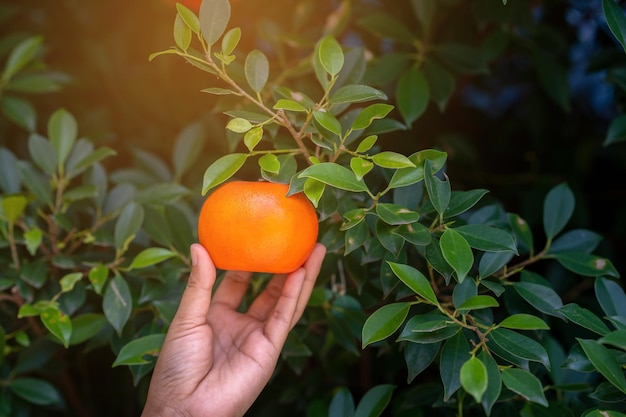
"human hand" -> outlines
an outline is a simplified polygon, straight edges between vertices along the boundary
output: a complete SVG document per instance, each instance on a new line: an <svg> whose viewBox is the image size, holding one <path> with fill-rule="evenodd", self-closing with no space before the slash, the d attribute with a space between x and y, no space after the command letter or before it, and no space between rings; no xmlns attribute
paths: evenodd
<svg viewBox="0 0 626 417"><path fill-rule="evenodd" d="M289 275L275 275L244 314L237 311L249 284L251 272L228 271L212 297L212 290L216 277L216 270L206 250L199 244L191 245L192 270L177 312L167 333L153 373L142 417L187 416L242 417L257 398L271 377L288 334L301 317L310 296L326 252L325 246L318 243L303 266Z"/></svg>

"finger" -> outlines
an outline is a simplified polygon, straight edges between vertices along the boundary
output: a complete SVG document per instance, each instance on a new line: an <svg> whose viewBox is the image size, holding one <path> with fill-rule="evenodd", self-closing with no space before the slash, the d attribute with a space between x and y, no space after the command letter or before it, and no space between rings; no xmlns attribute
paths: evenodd
<svg viewBox="0 0 626 417"><path fill-rule="evenodd" d="M252 273L240 271L227 271L222 281L219 285L214 295L213 300L213 304L221 304L233 310L237 309L241 303L248 287Z"/></svg>
<svg viewBox="0 0 626 417"><path fill-rule="evenodd" d="M191 244L190 251L192 262L192 267L186 288L183 293L179 307L174 320L178 323L184 323L192 326L206 324L206 318L211 300L211 294L216 276L216 271L212 261L203 246L199 244Z"/></svg>
<svg viewBox="0 0 626 417"><path fill-rule="evenodd" d="M314 248L311 254L304 265L305 275L294 316L292 320L291 327L293 328L302 316L310 297L321 268L322 263L326 253L326 248L322 243L317 243Z"/></svg>
<svg viewBox="0 0 626 417"><path fill-rule="evenodd" d="M281 274L275 274L260 294L256 298L250 306L247 312L248 315L260 321L265 321L268 315L274 308L281 295L287 275Z"/></svg>
<svg viewBox="0 0 626 417"><path fill-rule="evenodd" d="M284 283L282 291L272 312L268 315L265 327L265 334L269 341L280 351L285 342L288 333L292 326L291 325L297 306L303 283L305 278L306 272L302 267L287 276Z"/></svg>

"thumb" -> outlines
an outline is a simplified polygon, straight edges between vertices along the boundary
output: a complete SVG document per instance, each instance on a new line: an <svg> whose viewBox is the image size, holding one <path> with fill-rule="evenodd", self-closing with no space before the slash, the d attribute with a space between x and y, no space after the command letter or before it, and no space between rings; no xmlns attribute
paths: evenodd
<svg viewBox="0 0 626 417"><path fill-rule="evenodd" d="M196 243L191 245L190 252L192 262L192 266L187 285L182 296L174 321L178 321L186 327L188 326L192 327L198 325L205 324L211 299L212 290L216 277L216 269L210 257L202 245Z"/></svg>

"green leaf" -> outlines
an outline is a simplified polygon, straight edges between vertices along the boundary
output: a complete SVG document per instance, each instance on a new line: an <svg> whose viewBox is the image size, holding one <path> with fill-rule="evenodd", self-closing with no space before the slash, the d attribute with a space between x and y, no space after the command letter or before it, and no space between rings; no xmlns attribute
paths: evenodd
<svg viewBox="0 0 626 417"><path fill-rule="evenodd" d="M222 53L225 55L230 55L234 50L238 44L240 40L241 36L241 30L238 26L229 30L224 36L222 40Z"/></svg>
<svg viewBox="0 0 626 417"><path fill-rule="evenodd" d="M406 285L413 291L428 302L434 305L438 305L438 300L433 289L428 280L420 271L408 265L391 262L387 262L395 275Z"/></svg>
<svg viewBox="0 0 626 417"><path fill-rule="evenodd" d="M457 310L462 311L464 315L466 311L487 308L498 307L499 305L496 299L490 296L486 295L476 295L466 300L460 305L457 308Z"/></svg>
<svg viewBox="0 0 626 417"><path fill-rule="evenodd" d="M621 46L626 52L626 18L622 9L614 0L602 0L602 4L603 12L609 27L612 33Z"/></svg>
<svg viewBox="0 0 626 417"><path fill-rule="evenodd" d="M0 187L4 192L6 194L15 194L19 192L21 188L19 173L17 165L17 159L14 153L10 150L0 146Z"/></svg>
<svg viewBox="0 0 626 417"><path fill-rule="evenodd" d="M385 13L377 12L377 13L365 16L358 21L359 26L380 37L393 39L409 45L414 45L415 39L415 34L401 21L395 17Z"/></svg>
<svg viewBox="0 0 626 417"><path fill-rule="evenodd" d="M345 387L342 387L337 390L332 399L329 406L328 411L328 417L338 417L353 416L355 411L355 407L354 400L349 390Z"/></svg>
<svg viewBox="0 0 626 417"><path fill-rule="evenodd" d="M303 170L298 176L301 178L312 178L331 186L340 189L353 192L369 192L368 188L362 180L358 180L353 172L347 168L335 163L325 162L310 166Z"/></svg>
<svg viewBox="0 0 626 417"><path fill-rule="evenodd" d="M607 131L607 135L603 143L605 147L615 143L626 141L626 114L621 114L614 118L611 122ZM614 4L614 0L603 0L606 1L610 1Z"/></svg>
<svg viewBox="0 0 626 417"><path fill-rule="evenodd" d="M61 287L62 292L68 292L72 291L76 283L80 281L83 277L83 272L74 272L65 275L60 279L59 283Z"/></svg>
<svg viewBox="0 0 626 417"><path fill-rule="evenodd" d="M441 379L444 386L444 402L447 402L450 398L461 386L461 382L460 375L462 367L470 358L468 341L462 332L458 332L457 334L447 340L444 344L441 353L439 366Z"/></svg>
<svg viewBox="0 0 626 417"><path fill-rule="evenodd" d="M378 218L375 224L375 235L378 240L383 246L383 247L393 255L395 259L397 259L404 245L405 241L402 237L394 232L396 227L386 224L382 219Z"/></svg>
<svg viewBox="0 0 626 417"><path fill-rule="evenodd" d="M472 395L477 403L481 403L483 395L484 395L487 389L488 381L488 376L486 366L476 357L473 356L465 362L461 368L460 373L460 379L461 385L465 391Z"/></svg>
<svg viewBox="0 0 626 417"><path fill-rule="evenodd" d="M27 207L28 201L26 197L22 195L14 195L2 198L1 203L2 212L0 213L9 223L13 223L17 221L22 215L26 207Z"/></svg>
<svg viewBox="0 0 626 417"><path fill-rule="evenodd" d="M76 120L73 115L64 109L59 109L53 113L48 122L48 133L49 139L56 152L58 165L59 167L64 164L72 149L77 138L77 131L78 129Z"/></svg>
<svg viewBox="0 0 626 417"><path fill-rule="evenodd" d="M501 374L497 363L493 356L482 350L478 357L480 361L484 364L487 372L487 388L482 397L482 405L488 417L491 413L492 407L500 396L502 385Z"/></svg>
<svg viewBox="0 0 626 417"><path fill-rule="evenodd" d="M607 345L611 345L621 349L626 350L626 330L616 330L618 331L613 331L609 333L604 334L597 342Z"/></svg>
<svg viewBox="0 0 626 417"><path fill-rule="evenodd" d="M470 270L474 262L474 257L470 246L463 236L462 236L453 229L446 229L440 238L440 245L443 256L448 264L453 268L457 275L457 279L459 283L462 283Z"/></svg>
<svg viewBox="0 0 626 417"><path fill-rule="evenodd" d="M383 340L390 336L397 331L407 317L411 304L407 302L388 304L380 308L370 315L363 325L362 334L362 349L371 344Z"/></svg>
<svg viewBox="0 0 626 417"><path fill-rule="evenodd" d="M578 338L577 339L585 354L597 370L612 384L617 388L624 393L626 393L626 380L622 368L616 359L615 356L610 353L610 351L599 342L595 340L589 340Z"/></svg>
<svg viewBox="0 0 626 417"><path fill-rule="evenodd" d="M262 139L264 132L263 128L259 126L254 127L245 133L244 138L244 144L251 153L254 149Z"/></svg>
<svg viewBox="0 0 626 417"><path fill-rule="evenodd" d="M48 140L37 134L31 134L28 139L28 148L32 160L42 171L51 176L57 171L58 165L58 158L56 150Z"/></svg>
<svg viewBox="0 0 626 417"><path fill-rule="evenodd" d="M280 170L280 163L277 156L274 154L269 153L263 155L258 162L261 169L270 173L277 174Z"/></svg>
<svg viewBox="0 0 626 417"><path fill-rule="evenodd" d="M562 318L562 314L559 310L563 305L562 301L559 295L550 287L540 284L528 282L515 282L513 285L518 294L536 309L544 313L557 317Z"/></svg>
<svg viewBox="0 0 626 417"><path fill-rule="evenodd" d="M121 335L124 327L130 317L132 309L132 299L130 289L127 283L122 276L116 275L110 282L105 291L102 301L102 309L108 321L116 331L118 335Z"/></svg>
<svg viewBox="0 0 626 417"><path fill-rule="evenodd" d="M10 80L13 76L29 64L36 56L40 51L43 38L42 36L33 36L24 39L15 46L11 51L6 61L3 73L1 79L5 83Z"/></svg>
<svg viewBox="0 0 626 417"><path fill-rule="evenodd" d="M180 133L175 141L172 157L172 161L174 169L174 178L179 179L193 166L202 153L203 143L207 135L207 133L202 123L197 122L187 125Z"/></svg>
<svg viewBox="0 0 626 417"><path fill-rule="evenodd" d="M313 204L315 208L317 208L325 190L325 184L312 178L307 178L304 184L304 190L303 188L304 193L309 199Z"/></svg>
<svg viewBox="0 0 626 417"><path fill-rule="evenodd" d="M257 49L255 49L248 54L245 61L245 76L249 85L255 93L260 93L265 86L269 77L269 71L270 69L268 60L264 53Z"/></svg>
<svg viewBox="0 0 626 417"><path fill-rule="evenodd" d="M230 19L231 8L229 0L203 0L199 12L199 22L202 35L209 47L213 46L223 34L227 26Z"/></svg>
<svg viewBox="0 0 626 417"><path fill-rule="evenodd" d="M545 396L540 380L529 372L521 369L513 368L507 368L502 370L502 381L506 387L529 401L548 407L548 402Z"/></svg>
<svg viewBox="0 0 626 417"><path fill-rule="evenodd" d="M248 155L243 153L235 153L231 154L228 154L221 157L210 165L206 170L203 178L202 195L204 195L212 188L224 182L234 175L244 164Z"/></svg>
<svg viewBox="0 0 626 417"><path fill-rule="evenodd" d="M517 253L517 249L515 241L512 235L507 231L483 224L467 224L453 229L465 238L471 247L483 251L490 251L494 252L503 251L509 251Z"/></svg>
<svg viewBox="0 0 626 417"><path fill-rule="evenodd" d="M352 171L356 176L357 180L362 180L363 177L373 169L374 165L371 161L358 157L352 157L350 160L350 167Z"/></svg>
<svg viewBox="0 0 626 417"><path fill-rule="evenodd" d="M173 35L175 43L181 50L185 51L189 48L192 38L192 32L188 25L185 23L180 14L177 14L175 20L173 31Z"/></svg>
<svg viewBox="0 0 626 417"><path fill-rule="evenodd" d="M395 385L387 384L381 384L373 387L366 392L361 399L354 413L354 417L379 417L383 412L391 400L393 391L395 389Z"/></svg>
<svg viewBox="0 0 626 417"><path fill-rule="evenodd" d="M112 365L112 367L123 365L137 365L149 363L150 362L143 358L146 356L151 356L156 357L160 351L166 334L153 334L145 336L132 340L121 348L115 360Z"/></svg>
<svg viewBox="0 0 626 417"><path fill-rule="evenodd" d="M541 363L549 370L550 368L550 361L547 353L544 347L535 340L514 331L502 328L497 328L490 332L487 345L495 345L514 357Z"/></svg>
<svg viewBox="0 0 626 417"><path fill-rule="evenodd" d="M341 70L344 64L344 55L341 46L332 35L327 35L320 40L318 50L318 58L325 71L332 76L336 76Z"/></svg>
<svg viewBox="0 0 626 417"><path fill-rule="evenodd" d="M407 379L407 383L411 383L418 374L427 369L437 356L441 347L441 341L436 343L423 344L417 343L409 343L405 346L404 355L408 373Z"/></svg>
<svg viewBox="0 0 626 417"><path fill-rule="evenodd" d="M478 277L482 279L486 278L494 274L500 270L508 264L515 255L512 251L502 251L500 252L489 252L483 253L480 258L479 265L479 272Z"/></svg>
<svg viewBox="0 0 626 417"><path fill-rule="evenodd" d="M405 124L410 126L423 114L427 107L430 97L429 86L421 70L413 66L402 74L396 86L396 98L398 110L402 116Z"/></svg>
<svg viewBox="0 0 626 417"><path fill-rule="evenodd" d="M51 334L55 336L60 341L63 343L64 347L68 348L72 330L72 324L69 317L63 313L56 307L51 306L41 311L40 316L41 321Z"/></svg>
<svg viewBox="0 0 626 417"><path fill-rule="evenodd" d="M438 213L443 214L448 208L451 197L451 189L449 181L446 179L442 180L435 176L433 169L432 162L427 158L424 163L424 179L427 191L433 206Z"/></svg>
<svg viewBox="0 0 626 417"><path fill-rule="evenodd" d="M347 221L342 224L342 225L340 230L344 231L354 227L359 224L365 219L367 211L364 209L358 208L360 209L354 209L347 212L343 214L343 218Z"/></svg>
<svg viewBox="0 0 626 417"><path fill-rule="evenodd" d="M27 249L31 256L34 256L40 246L43 239L43 231L36 227L30 229L24 233L24 237L26 244Z"/></svg>
<svg viewBox="0 0 626 417"><path fill-rule="evenodd" d="M339 104L364 102L374 100L387 100L387 95L382 91L367 85L351 84L339 88L329 97L329 103L334 105Z"/></svg>
<svg viewBox="0 0 626 417"><path fill-rule="evenodd" d="M273 107L273 109L278 110L284 110L298 112L306 112L308 109L298 102L294 100L288 99L279 99Z"/></svg>
<svg viewBox="0 0 626 417"><path fill-rule="evenodd" d="M389 183L389 188L398 188L414 184L424 179L424 167L426 160L430 160L431 175L437 172L444 167L447 157L447 153L431 149L427 149L425 150L419 151L409 156L409 159L412 161L416 168L408 168L397 170L393 175Z"/></svg>
<svg viewBox="0 0 626 417"><path fill-rule="evenodd" d="M163 248L156 248L148 248L143 250L135 256L128 269L136 269L145 268L156 264L176 256L176 253L170 250Z"/></svg>
<svg viewBox="0 0 626 417"><path fill-rule="evenodd" d="M340 137L342 136L342 128L340 122L331 114L325 111L318 110L313 112L314 119L325 129L337 136Z"/></svg>
<svg viewBox="0 0 626 417"><path fill-rule="evenodd" d="M595 279L594 287L595 293L601 308L608 317L621 316L626 316L626 295L622 287L616 282L610 279L603 277L599 277Z"/></svg>
<svg viewBox="0 0 626 417"><path fill-rule="evenodd" d="M116 222L114 230L114 237L115 245L118 251L124 252L126 249L129 242L136 234L143 223L144 213L143 207L132 201L126 205L120 214Z"/></svg>
<svg viewBox="0 0 626 417"><path fill-rule="evenodd" d="M31 103L23 99L4 94L0 98L0 104L2 112L6 118L27 130L28 132L35 133L37 126L37 115L35 109Z"/></svg>
<svg viewBox="0 0 626 417"><path fill-rule="evenodd" d="M602 239L602 235L585 229L575 229L566 232L557 237L552 243L547 254L551 254L563 252L578 252L591 253L598 245Z"/></svg>
<svg viewBox="0 0 626 417"><path fill-rule="evenodd" d="M430 98L437 104L440 111L444 111L451 96L454 91L456 83L456 78L443 66L431 59L426 59L421 68L428 85Z"/></svg>
<svg viewBox="0 0 626 417"><path fill-rule="evenodd" d="M357 147L356 152L359 153L364 153L371 149L375 144L379 136L375 135L369 135L362 140Z"/></svg>
<svg viewBox="0 0 626 417"><path fill-rule="evenodd" d="M415 211L410 210L403 206L391 203L380 203L376 205L376 212L381 219L386 223L390 225L400 225L411 224L419 220L419 213Z"/></svg>
<svg viewBox="0 0 626 417"><path fill-rule="evenodd" d="M528 314L522 313L518 313L507 317L499 323L499 327L522 330L550 330L549 326L540 318L536 316Z"/></svg>
<svg viewBox="0 0 626 417"><path fill-rule="evenodd" d="M199 20L195 13L188 8L184 5L177 2L176 5L177 12L184 22L191 30L194 34L199 34L201 29Z"/></svg>
<svg viewBox="0 0 626 417"><path fill-rule="evenodd" d="M429 229L425 226L417 222L407 224L402 224L397 227L393 230L393 233L397 234L411 244L421 246L425 246L429 244L432 240L432 236Z"/></svg>
<svg viewBox="0 0 626 417"><path fill-rule="evenodd" d="M574 210L575 204L575 199L571 190L567 184L561 183L550 190L546 196L543 208L543 220L545 235L550 239L554 238L565 226L569 221Z"/></svg>
<svg viewBox="0 0 626 417"><path fill-rule="evenodd" d="M415 167L414 163L407 157L399 153L394 152L390 151L383 151L372 156L372 161L377 165L383 168L396 169L404 168Z"/></svg>
<svg viewBox="0 0 626 417"><path fill-rule="evenodd" d="M68 175L73 177L87 169L91 167L96 163L110 156L118 155L116 151L110 148L106 147L102 147L95 150L91 152L83 158L71 166L68 163Z"/></svg>
<svg viewBox="0 0 626 417"><path fill-rule="evenodd" d="M475 190L461 191L452 191L449 204L444 214L445 218L450 218L455 217L467 211L477 204L484 195L488 193L488 190L482 189L473 189Z"/></svg>
<svg viewBox="0 0 626 417"><path fill-rule="evenodd" d="M596 315L588 309L581 307L577 304L571 303L560 308L559 311L567 319L579 325L600 335L605 335L611 331L606 324Z"/></svg>
<svg viewBox="0 0 626 417"><path fill-rule="evenodd" d="M107 279L109 271L106 265L100 264L94 266L89 270L88 275L89 280L93 287L96 294L101 294Z"/></svg>
<svg viewBox="0 0 626 417"><path fill-rule="evenodd" d="M360 112L354 120L351 126L351 130L361 130L365 129L371 125L374 120L381 119L385 118L393 109L392 105L381 103L376 103L371 105L360 111Z"/></svg>
<svg viewBox="0 0 626 417"><path fill-rule="evenodd" d="M509 214L509 224L513 232L517 239L520 243L531 251L533 250L534 246L532 231L528 223L525 219L516 214Z"/></svg>
<svg viewBox="0 0 626 417"><path fill-rule="evenodd" d="M85 313L72 319L72 334L70 338L70 345L76 345L91 339L100 332L107 322L103 314L96 313Z"/></svg>
<svg viewBox="0 0 626 417"><path fill-rule="evenodd" d="M421 344L426 344L437 343L448 339L461 331L461 326L452 322L444 315L436 313L432 314L415 315L408 320L400 335L397 340Z"/></svg>
<svg viewBox="0 0 626 417"><path fill-rule="evenodd" d="M59 405L63 403L63 398L56 388L48 382L42 379L31 377L18 377L10 381L9 386L10 390L17 396L25 400L30 403L42 406L53 405L57 404Z"/></svg>
<svg viewBox="0 0 626 417"><path fill-rule="evenodd" d="M565 268L575 273L585 276L595 277L604 275L619 278L619 273L612 263L610 259L605 258L586 253L576 252L561 252L552 255Z"/></svg>
<svg viewBox="0 0 626 417"><path fill-rule="evenodd" d="M237 118L230 119L225 128L236 133L245 133L252 129L253 127L252 123L246 119L237 117Z"/></svg>

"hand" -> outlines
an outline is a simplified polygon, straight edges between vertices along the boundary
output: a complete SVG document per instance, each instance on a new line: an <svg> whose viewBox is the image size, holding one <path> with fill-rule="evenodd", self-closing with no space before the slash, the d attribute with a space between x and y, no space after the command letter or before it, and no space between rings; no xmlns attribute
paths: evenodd
<svg viewBox="0 0 626 417"><path fill-rule="evenodd" d="M245 313L237 311L249 284L251 273L227 271L215 294L211 296L216 277L216 270L206 250L199 243L191 246L192 269L177 312L168 331L153 373L142 417L163 416L189 416L242 417L261 392L271 377L288 334L301 317L312 291L326 251L325 247L318 243L303 267L288 275L275 275Z"/></svg>

